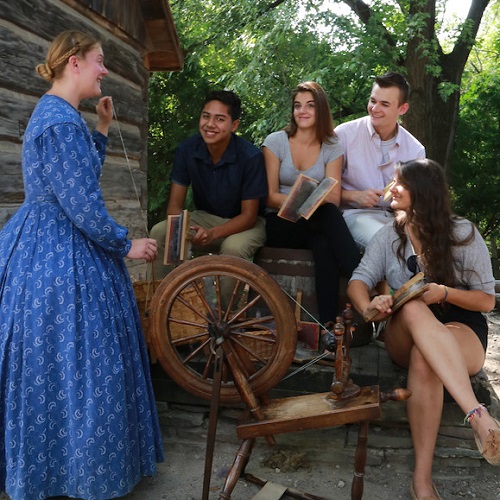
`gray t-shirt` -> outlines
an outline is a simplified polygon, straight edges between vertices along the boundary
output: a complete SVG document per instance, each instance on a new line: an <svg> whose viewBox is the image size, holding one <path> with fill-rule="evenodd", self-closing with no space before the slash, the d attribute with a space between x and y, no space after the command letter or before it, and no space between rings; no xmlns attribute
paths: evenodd
<svg viewBox="0 0 500 500"><path fill-rule="evenodd" d="M361 280L372 290L377 283L385 279L393 290L397 290L412 278L412 273L407 267L406 261L414 252L409 239L406 244L404 256L406 262L401 262L397 257L397 248L400 240L392 224L387 224L378 231L368 245L360 263L352 275L351 280ZM480 290L493 295L495 291L495 285L489 253L485 243L478 230L474 226L475 238L466 245L453 247L453 253L459 268L464 269L463 273L457 272L457 281L456 288L467 290ZM454 234L460 242L470 234L471 224L467 219L458 219L454 225Z"/></svg>
<svg viewBox="0 0 500 500"><path fill-rule="evenodd" d="M288 137L287 133L283 130L269 134L264 141L263 146L268 148L280 160L279 183L279 192L287 195L300 173L320 181L325 178L325 173L326 165L343 154L342 148L337 139L332 138L332 143L323 143L316 161L309 169L299 171L293 164Z"/></svg>

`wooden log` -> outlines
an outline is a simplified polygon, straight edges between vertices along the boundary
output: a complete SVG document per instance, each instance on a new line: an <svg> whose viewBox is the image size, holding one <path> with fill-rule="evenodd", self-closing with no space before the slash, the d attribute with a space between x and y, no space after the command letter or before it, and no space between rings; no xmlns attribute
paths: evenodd
<svg viewBox="0 0 500 500"><path fill-rule="evenodd" d="M24 187L20 163L21 151L21 145L7 142L0 141L0 149L2 156L0 163L0 197L2 204L20 204L24 199Z"/></svg>
<svg viewBox="0 0 500 500"><path fill-rule="evenodd" d="M103 29L99 29L96 16L95 23L88 19L92 17L92 12L87 10L85 15L77 12L61 3L49 2L33 2L29 0L17 0L13 2L2 1L2 18L20 28L32 33L34 26L33 20L36 19L36 31L42 38L37 40L34 36L19 41L19 35L6 35L3 28L0 32L0 42L5 50L4 66L13 66L13 70L23 74L25 81L33 66L20 64L24 58L34 59L38 62L43 62L49 43L56 35L65 30L76 29L83 31L102 41L108 69L143 88L148 79L148 72L144 66L142 57L137 57L137 47L127 46L134 42L132 38L127 39L128 43L120 43L116 38L107 36ZM23 49L19 54L15 49L17 48ZM138 25L143 22L135 20ZM41 41L44 37L46 42Z"/></svg>

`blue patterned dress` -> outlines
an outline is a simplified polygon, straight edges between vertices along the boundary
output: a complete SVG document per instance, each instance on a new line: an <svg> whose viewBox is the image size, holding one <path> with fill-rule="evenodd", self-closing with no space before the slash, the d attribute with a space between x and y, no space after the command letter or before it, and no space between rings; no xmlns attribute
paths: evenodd
<svg viewBox="0 0 500 500"><path fill-rule="evenodd" d="M117 224L106 210L99 185L107 138L96 131L92 136L79 112L58 96L44 95L36 106L25 134L23 149L23 170L26 200L0 232L0 487L14 500L39 500L59 495L88 499L104 500L125 495L145 476L154 475L157 463L163 460L161 439L149 373L148 359L133 290L123 258L130 250L127 229Z"/></svg>

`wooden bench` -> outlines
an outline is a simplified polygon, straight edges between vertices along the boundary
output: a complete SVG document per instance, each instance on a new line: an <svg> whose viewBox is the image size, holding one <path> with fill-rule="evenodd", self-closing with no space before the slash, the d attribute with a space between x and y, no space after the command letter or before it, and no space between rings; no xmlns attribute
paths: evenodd
<svg viewBox="0 0 500 500"><path fill-rule="evenodd" d="M308 249L296 249L268 247L264 246L255 255L254 262L270 274L287 294L292 297L290 300L294 309L296 305L293 300L301 295L301 305L306 310L301 311L300 320L310 322L318 318L318 312L315 288L315 269L312 251ZM365 323L361 316L355 311L354 316L354 324L355 328L351 345L353 347L365 345L370 342L373 334L372 325ZM346 294L348 279L344 274L341 278L339 286L339 304L344 304L349 301Z"/></svg>

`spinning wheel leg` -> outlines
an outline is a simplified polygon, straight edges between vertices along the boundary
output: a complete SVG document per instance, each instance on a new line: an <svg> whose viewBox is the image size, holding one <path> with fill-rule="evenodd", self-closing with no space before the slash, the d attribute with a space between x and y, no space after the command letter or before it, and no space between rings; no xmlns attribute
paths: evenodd
<svg viewBox="0 0 500 500"><path fill-rule="evenodd" d="M241 444L231 468L227 476L223 489L220 494L220 500L230 500L232 491L233 491L239 477L241 477L248 462L254 445L255 439L245 439Z"/></svg>
<svg viewBox="0 0 500 500"><path fill-rule="evenodd" d="M351 500L361 500L363 495L365 468L367 457L367 444L369 425L369 421L363 421L359 423L358 440L355 455L355 468L351 491Z"/></svg>
<svg viewBox="0 0 500 500"><path fill-rule="evenodd" d="M214 390L210 408L209 421L209 426L207 438L207 444L205 458L204 478L202 500L208 500L209 496L209 491L211 476L216 434L217 424L220 393L223 355L223 351L221 347L219 347L216 352L214 367Z"/></svg>

